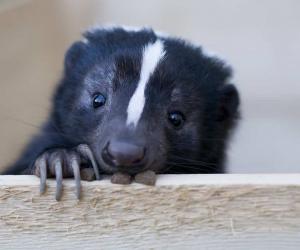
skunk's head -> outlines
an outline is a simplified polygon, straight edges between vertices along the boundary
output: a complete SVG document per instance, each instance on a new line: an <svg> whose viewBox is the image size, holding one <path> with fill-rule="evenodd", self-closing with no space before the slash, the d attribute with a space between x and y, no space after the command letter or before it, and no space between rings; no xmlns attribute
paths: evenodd
<svg viewBox="0 0 300 250"><path fill-rule="evenodd" d="M148 169L158 172L176 172L197 173L222 172L225 147L229 131L237 117L239 101L237 89L228 83L231 73L230 69L219 59L206 56L201 49L179 39L158 36L151 30L129 31L122 28L90 30L84 34L85 40L73 44L66 54L64 76L55 96L54 118L57 126L74 144L85 143L90 146L101 169L108 173L123 171L133 174Z"/></svg>

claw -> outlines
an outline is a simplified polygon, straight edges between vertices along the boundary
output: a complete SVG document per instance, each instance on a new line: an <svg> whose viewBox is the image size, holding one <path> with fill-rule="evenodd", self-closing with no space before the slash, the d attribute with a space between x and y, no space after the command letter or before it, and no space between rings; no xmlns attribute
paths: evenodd
<svg viewBox="0 0 300 250"><path fill-rule="evenodd" d="M42 156L41 158L37 160L35 164L37 169L38 168L39 168L40 182L40 194L44 194L46 190L46 186L47 172L47 166L45 157Z"/></svg>
<svg viewBox="0 0 300 250"><path fill-rule="evenodd" d="M82 144L77 147L78 152L82 154L84 157L89 159L92 164L95 174L97 180L100 180L100 175L98 167L94 158L93 154L88 146L84 144Z"/></svg>
<svg viewBox="0 0 300 250"><path fill-rule="evenodd" d="M78 156L77 158L75 154L73 155L72 155L70 160L70 164L72 167L75 181L76 189L76 196L78 200L80 199L81 191L81 185L80 170L80 166Z"/></svg>
<svg viewBox="0 0 300 250"><path fill-rule="evenodd" d="M62 165L60 160L57 160L55 163L55 167L56 183L57 183L56 190L56 199L58 202L61 198L62 194Z"/></svg>

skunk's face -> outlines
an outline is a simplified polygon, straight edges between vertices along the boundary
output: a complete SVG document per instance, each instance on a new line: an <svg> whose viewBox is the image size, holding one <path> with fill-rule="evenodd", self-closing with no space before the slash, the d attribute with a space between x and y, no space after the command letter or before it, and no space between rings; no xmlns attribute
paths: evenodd
<svg viewBox="0 0 300 250"><path fill-rule="evenodd" d="M201 121L201 96L194 93L192 88L183 80L167 77L174 71L168 72L168 68L172 68L174 64L169 60L162 41L150 43L144 47L127 54L122 53L108 59L104 65L95 65L84 80L84 88L80 103L84 103L88 99L87 105L95 118L99 119L91 135L90 143L101 167L108 172L121 171L136 173L146 169L150 169L158 172L167 167L172 161L167 157L177 149L186 147L190 150L199 147L200 136L199 134Z"/></svg>
<svg viewBox="0 0 300 250"><path fill-rule="evenodd" d="M64 122L61 126L66 134L70 134L77 137L78 143L87 143L91 148L100 167L104 172L109 173L120 171L133 174L149 169L158 173L173 169L187 168L187 172L206 172L217 171L215 153L223 159L223 155L217 151L223 144L229 127L237 112L238 98L236 90L231 84L224 85L229 73L221 62L205 57L200 50L185 44L181 41L156 37L152 32L143 30L140 38L137 33L121 32L128 40L124 45L121 39L113 44L103 46L100 38L93 40L90 36L97 34L87 34L88 43L78 42L71 48L66 57L66 73L63 85L68 83L68 88L61 88L61 92L69 93L62 95L65 99L61 109L66 109ZM121 31L111 31L111 35L116 34ZM108 36L107 30L102 36ZM103 49L108 49L104 54Z"/></svg>

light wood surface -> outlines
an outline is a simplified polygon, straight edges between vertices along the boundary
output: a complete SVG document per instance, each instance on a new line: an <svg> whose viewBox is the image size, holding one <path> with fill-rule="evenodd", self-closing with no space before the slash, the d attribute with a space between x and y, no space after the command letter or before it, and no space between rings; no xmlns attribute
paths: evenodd
<svg viewBox="0 0 300 250"><path fill-rule="evenodd" d="M300 174L275 174L271 175L159 175L155 188L134 183L128 186L112 184L107 178L101 181L87 182L82 182L82 200L76 201L73 180L64 180L64 194L61 202L57 202L54 197L56 183L52 180L48 181L48 189L45 195L39 196L39 179L33 176L0 176L0 243L1 249L160 249L300 249Z"/></svg>

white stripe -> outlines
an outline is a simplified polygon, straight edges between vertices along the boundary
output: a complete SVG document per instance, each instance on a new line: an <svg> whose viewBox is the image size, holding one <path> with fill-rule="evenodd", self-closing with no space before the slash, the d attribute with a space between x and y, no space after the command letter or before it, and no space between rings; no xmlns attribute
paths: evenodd
<svg viewBox="0 0 300 250"><path fill-rule="evenodd" d="M155 70L158 64L163 57L165 53L163 44L161 40L157 40L154 44L148 44L144 49L143 53L141 70L140 77L137 87L134 93L129 102L127 113L127 126L132 124L135 126L137 125L142 114L145 104L145 92L146 86L152 74Z"/></svg>

